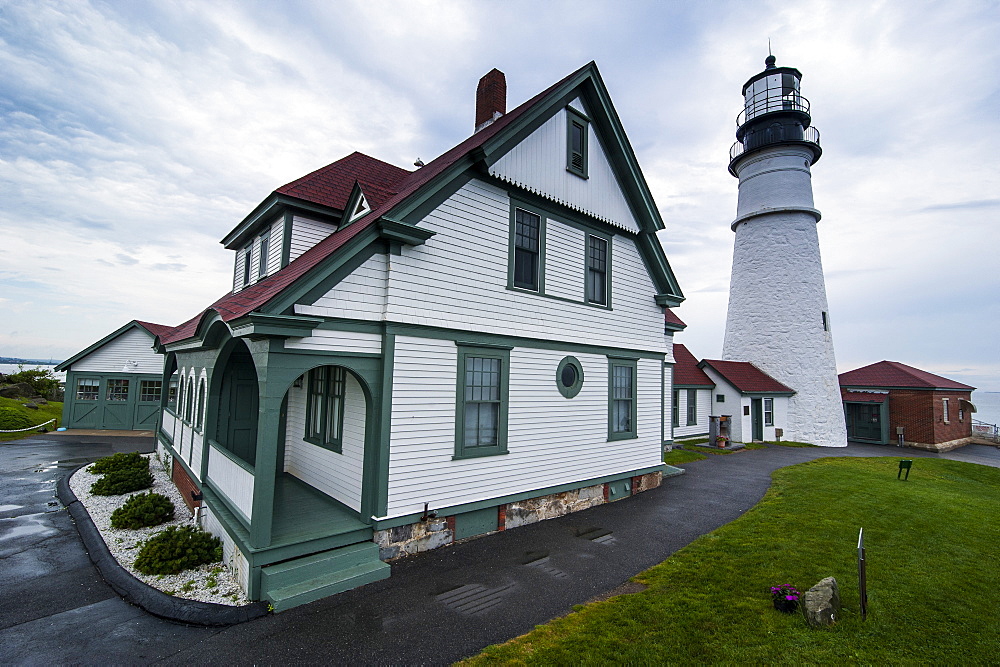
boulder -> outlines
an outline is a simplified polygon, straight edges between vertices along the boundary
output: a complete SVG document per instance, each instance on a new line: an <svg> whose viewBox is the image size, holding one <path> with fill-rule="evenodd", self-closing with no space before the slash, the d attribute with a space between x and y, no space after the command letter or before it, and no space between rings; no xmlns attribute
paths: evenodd
<svg viewBox="0 0 1000 667"><path fill-rule="evenodd" d="M0 388L0 397L9 398L17 398L21 397L26 398L31 398L37 396L37 393L31 385L27 383L17 383Z"/></svg>
<svg viewBox="0 0 1000 667"><path fill-rule="evenodd" d="M809 625L813 627L824 627L832 625L839 619L841 608L841 602L836 580L832 576L823 579L803 594L801 601L804 615Z"/></svg>

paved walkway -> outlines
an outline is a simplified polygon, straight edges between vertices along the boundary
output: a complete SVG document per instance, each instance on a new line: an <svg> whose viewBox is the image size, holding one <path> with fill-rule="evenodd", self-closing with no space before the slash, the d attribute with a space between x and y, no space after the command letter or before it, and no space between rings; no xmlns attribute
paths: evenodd
<svg viewBox="0 0 1000 667"><path fill-rule="evenodd" d="M890 456L951 458L1000 467L1000 449L974 445L946 454L855 444L843 450L774 447L721 456L685 465L688 473L634 498L396 561L389 579L279 614L222 630L187 627L163 621L123 602L103 581L89 561L68 514L54 498L55 480L77 465L117 451L150 450L151 440L124 437L102 439L43 436L0 446L0 589L6 593L0 620L0 662L20 664L83 663L267 663L282 662L442 664L473 654L488 645L517 636L589 599L615 589L633 575L657 563L698 537L736 518L761 499L774 469L824 456Z"/></svg>

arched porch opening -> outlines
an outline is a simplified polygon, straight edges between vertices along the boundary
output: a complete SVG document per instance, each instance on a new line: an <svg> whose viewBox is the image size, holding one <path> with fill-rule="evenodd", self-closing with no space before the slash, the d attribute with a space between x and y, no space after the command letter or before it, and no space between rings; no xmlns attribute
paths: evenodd
<svg viewBox="0 0 1000 667"><path fill-rule="evenodd" d="M243 340L235 339L223 352L222 367L218 377L218 418L214 427L213 439L217 444L252 467L256 462L258 416L259 412L259 386L256 368L249 350Z"/></svg>

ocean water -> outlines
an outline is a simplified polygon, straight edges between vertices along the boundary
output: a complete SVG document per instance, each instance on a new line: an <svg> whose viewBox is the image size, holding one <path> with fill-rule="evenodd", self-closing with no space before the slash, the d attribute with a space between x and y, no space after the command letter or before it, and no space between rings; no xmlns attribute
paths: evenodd
<svg viewBox="0 0 1000 667"><path fill-rule="evenodd" d="M0 373L5 374L9 374L19 372L18 364L0 364ZM24 370L33 370L38 368L50 370L54 368L54 365L41 364L24 364L23 366ZM53 372L53 375L62 382L65 382L66 378L66 372Z"/></svg>
<svg viewBox="0 0 1000 667"><path fill-rule="evenodd" d="M972 393L971 398L972 403L976 406L977 412L973 415L973 419L995 425L1000 424L1000 392L988 392L976 390Z"/></svg>

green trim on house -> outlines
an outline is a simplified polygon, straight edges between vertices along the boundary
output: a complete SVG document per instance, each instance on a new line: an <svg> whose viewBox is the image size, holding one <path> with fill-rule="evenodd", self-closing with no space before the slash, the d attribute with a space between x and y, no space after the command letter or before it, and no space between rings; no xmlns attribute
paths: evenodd
<svg viewBox="0 0 1000 667"><path fill-rule="evenodd" d="M248 337L252 339L268 337L288 338L310 336L315 328L323 322L322 318L311 316L289 315L276 315L263 313L255 311L229 323L232 334L235 338Z"/></svg>
<svg viewBox="0 0 1000 667"><path fill-rule="evenodd" d="M154 349L154 342L156 338L151 332L134 320L133 320L69 358L54 367L53 371L65 371L70 370L72 364L87 356L98 349L119 336L134 328L138 329L150 337L150 348Z"/></svg>
<svg viewBox="0 0 1000 667"><path fill-rule="evenodd" d="M566 131L566 170L571 173L584 179L588 178L589 153L588 149L590 120L585 115L568 105L565 107L567 124ZM581 149L577 151L573 149L573 131L576 126L581 132Z"/></svg>
<svg viewBox="0 0 1000 667"><path fill-rule="evenodd" d="M380 238L401 243L410 246L420 246L436 234L433 230L419 227L409 222L392 219L386 216L382 216L377 223Z"/></svg>
<svg viewBox="0 0 1000 667"><path fill-rule="evenodd" d="M293 220L293 214L286 210L283 214L283 228L281 254L280 268L286 267L290 261L290 256Z"/></svg>
<svg viewBox="0 0 1000 667"><path fill-rule="evenodd" d="M521 492L473 502L454 505L429 508L438 512L438 516L449 516L530 499L579 489L665 470L668 466L661 464L626 472L618 473ZM373 529L382 530L421 521L422 512L393 517L375 518L372 523Z"/></svg>
<svg viewBox="0 0 1000 667"><path fill-rule="evenodd" d="M637 438L637 405L638 401L637 392L637 360L633 358L627 358L608 356L608 441L612 441ZM615 431L615 406L616 400L630 400L629 430ZM615 368L628 368L630 372L629 383L630 395L627 399L615 397Z"/></svg>
<svg viewBox="0 0 1000 667"><path fill-rule="evenodd" d="M363 218L371 212L371 207L369 203L366 210L356 217L354 217L354 213L360 201L365 197L359 183L356 179L344 209L344 212L338 227L338 231L347 227ZM367 199L364 201L368 204Z"/></svg>
<svg viewBox="0 0 1000 667"><path fill-rule="evenodd" d="M593 354L628 359L657 359L662 361L665 357L665 352L646 351L634 350L569 342L494 334L490 334L416 324L389 322L385 322L386 330L396 335L419 337L493 345L512 348L521 347L564 351L570 353Z"/></svg>
<svg viewBox="0 0 1000 667"><path fill-rule="evenodd" d="M265 221L273 216L275 219L287 211L293 214L301 214L308 217L333 224L338 225L343 213L336 209L282 194L273 192L264 200L234 228L221 241L225 248L230 250L241 247L248 240Z"/></svg>
<svg viewBox="0 0 1000 667"><path fill-rule="evenodd" d="M507 288L534 294L544 295L545 273L545 253L546 216L526 205L522 204L516 199L511 196L509 210L508 275ZM535 216L539 218L538 228L536 278L536 288L532 289L515 285L514 273L515 269L516 213L518 209Z"/></svg>
<svg viewBox="0 0 1000 667"><path fill-rule="evenodd" d="M267 276L268 255L270 254L270 239L271 241L270 227L269 227L258 236L257 244L259 249L258 258L258 265L257 278L258 280Z"/></svg>
<svg viewBox="0 0 1000 667"><path fill-rule="evenodd" d="M582 364L576 357L570 356L565 356L559 363L556 370L555 379L557 388L562 396L568 399L571 399L578 395L581 390L584 383L584 369ZM569 385L564 384L563 372L568 366L572 366L575 370L575 381Z"/></svg>
<svg viewBox="0 0 1000 667"><path fill-rule="evenodd" d="M258 312L278 314L294 314L294 304L312 304L377 252L385 252L379 241L379 230L372 227L361 231L337 251L328 256L261 307Z"/></svg>
<svg viewBox="0 0 1000 667"><path fill-rule="evenodd" d="M305 431L302 437L304 441L324 449L342 454L344 416L346 401L346 371L340 367L325 366L311 369L307 373L304 381L306 385ZM331 400L336 405L337 421L335 434L329 433L330 422L327 412L331 407ZM319 397L318 426L313 423L313 397ZM322 378L313 377L320 369L324 369ZM322 384L321 390L316 393L316 384ZM287 438L281 438L282 442Z"/></svg>
<svg viewBox="0 0 1000 667"><path fill-rule="evenodd" d="M585 300L586 305L612 310L613 298L612 294L613 258L613 235L606 234L598 231L588 231L584 237L584 269L583 273ZM590 237L604 240L606 244L605 271L605 299L604 303L592 300L591 287L589 278L590 266Z"/></svg>
<svg viewBox="0 0 1000 667"><path fill-rule="evenodd" d="M697 426L697 389L693 388L689 388L684 390L686 391L686 426Z"/></svg>
<svg viewBox="0 0 1000 667"><path fill-rule="evenodd" d="M372 412L376 418L368 421L374 428L366 428L366 437L362 476L362 500L361 513L362 517L383 516L387 510L390 443L391 438L392 398L395 346L395 335L383 326L382 341L382 357L379 370L378 384L380 399L378 404L372 406Z"/></svg>
<svg viewBox="0 0 1000 667"><path fill-rule="evenodd" d="M510 349L494 345L467 345L456 341L458 351L456 389L456 400L455 453L452 459L460 459L507 454L507 429L509 396ZM486 405L497 403L496 441L493 445L471 444L466 442L466 422L469 405ZM495 373L485 368L474 369L470 367L469 359L498 362L496 382L497 399L484 397L484 392L488 389L488 385L469 385L469 379L475 384L479 379L485 381Z"/></svg>

